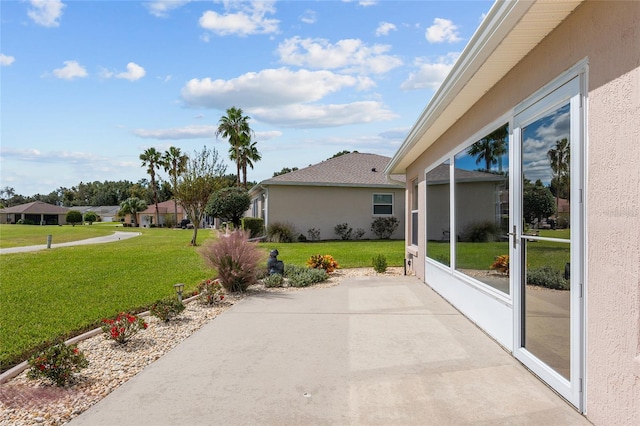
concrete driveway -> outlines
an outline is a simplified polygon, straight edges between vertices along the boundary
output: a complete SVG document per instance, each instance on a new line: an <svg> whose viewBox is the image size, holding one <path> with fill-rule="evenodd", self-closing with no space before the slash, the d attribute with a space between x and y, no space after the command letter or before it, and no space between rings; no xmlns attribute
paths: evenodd
<svg viewBox="0 0 640 426"><path fill-rule="evenodd" d="M450 425L586 425L590 423L528 371L511 356L429 288L414 277L354 277L335 287L284 293L270 293L245 299L201 329L170 352L71 422L72 426L91 425Z"/></svg>

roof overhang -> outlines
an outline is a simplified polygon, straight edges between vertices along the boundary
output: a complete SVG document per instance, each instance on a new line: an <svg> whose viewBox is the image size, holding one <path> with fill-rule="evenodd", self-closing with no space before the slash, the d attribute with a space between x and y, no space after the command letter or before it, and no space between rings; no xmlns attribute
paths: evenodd
<svg viewBox="0 0 640 426"><path fill-rule="evenodd" d="M443 82L419 117L400 147L383 172L390 174L404 174L409 165L413 162L440 137L539 43L545 37L565 19L583 0L514 0L512 1L496 1Z"/></svg>

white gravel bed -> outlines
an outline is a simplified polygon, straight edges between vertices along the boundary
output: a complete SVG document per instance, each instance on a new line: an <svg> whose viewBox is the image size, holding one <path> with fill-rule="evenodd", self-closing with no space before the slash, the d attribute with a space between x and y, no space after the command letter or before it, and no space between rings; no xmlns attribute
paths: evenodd
<svg viewBox="0 0 640 426"><path fill-rule="evenodd" d="M58 387L46 381L27 379L25 371L0 386L0 426L45 425L63 425L86 410L170 350L205 324L226 311L235 303L246 297L263 292L281 292L310 290L338 285L344 277L376 275L372 268L336 270L326 282L305 288L265 288L261 285L251 286L245 294L226 294L222 303L212 306L205 306L196 301L187 304L185 310L176 318L166 324L151 316L144 318L149 325L147 329L139 332L124 346L106 338L102 333L79 342L78 346L89 362L89 366L81 371L73 384L63 387ZM380 275L392 276L403 274L403 268L388 268L386 273Z"/></svg>

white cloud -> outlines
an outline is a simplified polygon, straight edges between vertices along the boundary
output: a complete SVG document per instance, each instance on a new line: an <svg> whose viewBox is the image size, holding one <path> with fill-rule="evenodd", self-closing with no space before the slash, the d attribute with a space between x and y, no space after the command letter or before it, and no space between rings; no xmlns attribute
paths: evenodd
<svg viewBox="0 0 640 426"><path fill-rule="evenodd" d="M389 32L393 30L393 31L397 30L397 28L394 24L386 22L381 22L375 32L376 36L385 36L389 34Z"/></svg>
<svg viewBox="0 0 640 426"><path fill-rule="evenodd" d="M189 139L212 138L215 136L216 127L212 125L193 125L168 129L157 129L153 130L145 129L136 129L131 132L138 137L149 139L172 140Z"/></svg>
<svg viewBox="0 0 640 426"><path fill-rule="evenodd" d="M316 12L312 10L306 10L302 16L301 15L300 20L304 23L309 24L313 24L317 21Z"/></svg>
<svg viewBox="0 0 640 426"><path fill-rule="evenodd" d="M335 74L329 71L310 71L306 70L292 71L286 68L268 69L255 73L247 73L230 80L213 80L209 78L191 80L182 88L181 95L186 105L190 107L204 107L225 110L230 105L242 105L243 109L251 107L271 107L297 103L317 101L330 93L334 93L345 88L365 89L374 85L373 81L365 77L357 78L352 76Z"/></svg>
<svg viewBox="0 0 640 426"><path fill-rule="evenodd" d="M145 69L137 64L130 61L127 65L127 71L119 73L114 77L122 79L126 79L130 81L135 81L141 79L146 73Z"/></svg>
<svg viewBox="0 0 640 426"><path fill-rule="evenodd" d="M403 90L427 89L436 90L444 80L450 71L460 53L449 53L447 56L438 58L437 62L430 62L424 58L419 58L414 62L417 67L417 71L410 73L409 77L399 86Z"/></svg>
<svg viewBox="0 0 640 426"><path fill-rule="evenodd" d="M322 128L383 121L394 119L398 116L383 106L380 102L368 101L361 101L348 104L316 105L306 105L302 104L290 105L279 108L252 108L250 112L252 117L259 121L274 124L285 127L302 128Z"/></svg>
<svg viewBox="0 0 640 426"><path fill-rule="evenodd" d="M87 76L88 74L85 68L76 61L73 61L64 61L64 67L53 70L53 74L58 78L69 80L76 78L82 78Z"/></svg>
<svg viewBox="0 0 640 426"><path fill-rule="evenodd" d="M164 129L136 129L132 131L134 135L144 139L171 140L196 139L211 139L215 138L215 132L218 127L211 125L189 125L187 126ZM255 133L255 140L264 141L282 136L282 131L264 131Z"/></svg>
<svg viewBox="0 0 640 426"><path fill-rule="evenodd" d="M59 0L30 0L31 8L27 10L27 14L36 24L47 27L59 27L59 20L62 15L62 9L66 6Z"/></svg>
<svg viewBox="0 0 640 426"><path fill-rule="evenodd" d="M425 36L428 41L432 43L448 42L451 43L463 40L459 37L457 30L458 27L449 20L441 18L434 18L434 24L426 30Z"/></svg>
<svg viewBox="0 0 640 426"><path fill-rule="evenodd" d="M279 20L266 18L266 15L275 13L274 1L253 1L249 2L231 1L226 1L224 4L226 9L224 15L214 11L208 11L204 12L199 21L200 26L205 29L219 35L230 35L235 34L241 36L245 36L255 34L265 34L274 33L278 31Z"/></svg>
<svg viewBox="0 0 640 426"><path fill-rule="evenodd" d="M8 66L12 64L15 60L16 59L12 56L8 56L3 54L0 54L0 66Z"/></svg>
<svg viewBox="0 0 640 426"><path fill-rule="evenodd" d="M283 132L275 130L271 130L273 131L256 131L255 134L255 140L260 141L265 141L270 140L281 137L283 134Z"/></svg>
<svg viewBox="0 0 640 426"><path fill-rule="evenodd" d="M391 49L389 45L376 44L372 46L368 46L359 39L343 39L332 45L327 39L315 39L294 37L281 42L277 49L280 59L283 64L325 69L339 69L344 72L354 72L382 74L402 65L402 60L398 57L385 54Z"/></svg>
<svg viewBox="0 0 640 426"><path fill-rule="evenodd" d="M173 10L181 7L186 4L192 0L156 0L151 2L143 3L149 11L149 13L157 17L164 18L169 17L169 12Z"/></svg>
<svg viewBox="0 0 640 426"><path fill-rule="evenodd" d="M88 161L96 161L100 158L96 155L91 153L60 151L43 152L34 148L21 149L9 148L2 148L1 153L2 157L10 158L14 158L21 161L34 161L45 163L56 163L58 162L76 164Z"/></svg>

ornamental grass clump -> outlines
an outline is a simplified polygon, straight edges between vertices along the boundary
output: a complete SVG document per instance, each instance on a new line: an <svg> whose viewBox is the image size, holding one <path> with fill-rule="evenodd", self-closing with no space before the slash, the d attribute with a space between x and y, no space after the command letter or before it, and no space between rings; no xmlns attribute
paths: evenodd
<svg viewBox="0 0 640 426"><path fill-rule="evenodd" d="M73 373L78 372L89 365L83 353L79 350L75 344L68 346L62 342L49 347L42 351L32 356L28 361L30 369L27 373L27 378L34 379L44 378L50 380L58 386L62 386L73 381L74 377Z"/></svg>
<svg viewBox="0 0 640 426"><path fill-rule="evenodd" d="M201 282L198 286L197 294L199 302L205 305L212 305L220 302L224 299L224 295L222 293L222 286L218 280L213 280L209 279Z"/></svg>
<svg viewBox="0 0 640 426"><path fill-rule="evenodd" d="M138 331L146 329L148 325L143 319L128 313L122 312L114 319L103 319L102 329L107 339L113 340L120 344L124 344L129 341L131 337L135 335Z"/></svg>
<svg viewBox="0 0 640 426"><path fill-rule="evenodd" d="M157 301L151 306L150 310L150 314L160 319L161 321L166 322L175 317L183 311L185 310L184 304L180 301L174 298L168 299L162 299Z"/></svg>
<svg viewBox="0 0 640 426"><path fill-rule="evenodd" d="M335 271L335 269L339 268L339 265L335 259L330 255L319 255L313 255L306 261L306 265L310 268L319 269L323 269L329 274Z"/></svg>
<svg viewBox="0 0 640 426"><path fill-rule="evenodd" d="M201 248L200 253L208 266L216 270L218 274L217 279L227 292L243 292L251 285L257 282L260 271L259 264L266 260L266 253L255 243L248 241L248 231L236 230L227 235L220 235L211 243L206 244Z"/></svg>

